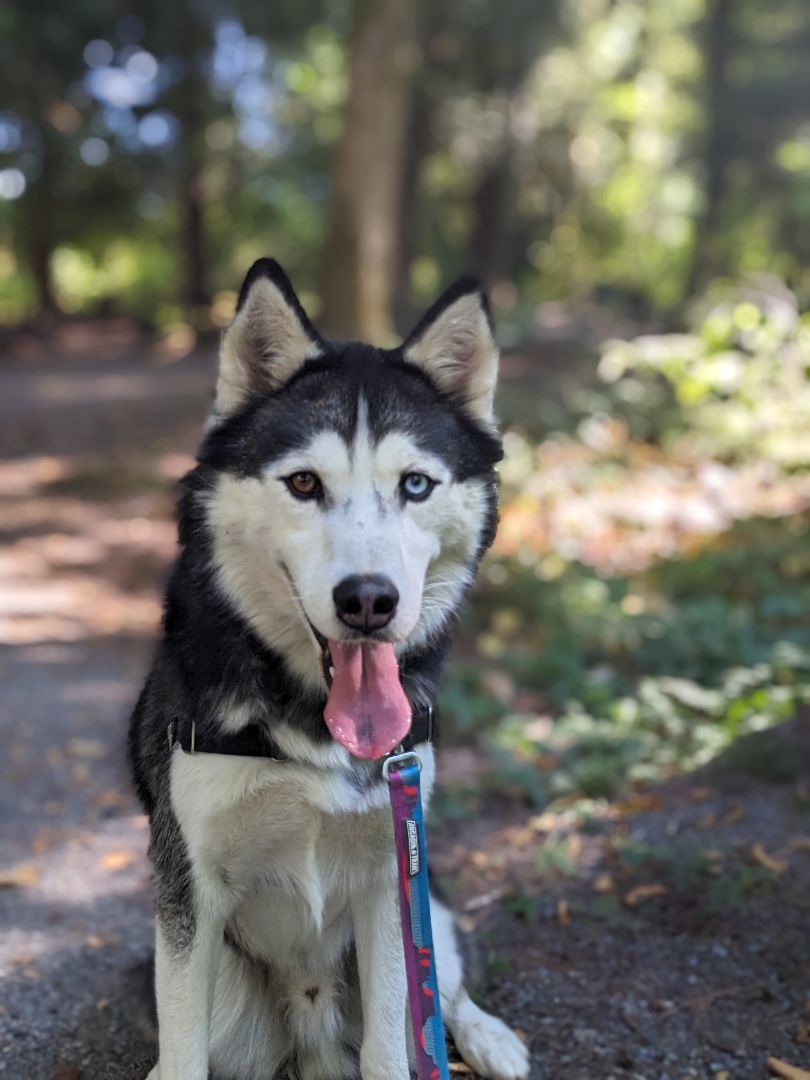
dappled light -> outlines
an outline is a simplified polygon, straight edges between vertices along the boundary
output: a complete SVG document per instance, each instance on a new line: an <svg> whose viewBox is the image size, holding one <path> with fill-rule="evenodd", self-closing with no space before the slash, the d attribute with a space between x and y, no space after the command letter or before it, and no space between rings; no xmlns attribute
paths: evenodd
<svg viewBox="0 0 810 1080"><path fill-rule="evenodd" d="M218 340L235 315L241 281L256 258L282 262L319 333L395 347L445 285L470 272L485 281L502 356L496 410L503 437L499 527L463 614L440 700L439 784L431 809L431 865L458 918L473 996L503 1016L532 1050L531 1080L810 1080L807 922L810 887L810 21L805 0L500 0L178 3L40 5L11 0L1 15L0 57L8 91L0 109L0 804L5 827L0 845L0 1074L16 1080L143 1080L155 1062L149 827L133 791L126 759L126 723L154 649L167 577L177 552L176 485L193 466L215 388ZM255 342L258 366L277 361L271 342ZM453 1055L453 1074L479 1079Z"/></svg>

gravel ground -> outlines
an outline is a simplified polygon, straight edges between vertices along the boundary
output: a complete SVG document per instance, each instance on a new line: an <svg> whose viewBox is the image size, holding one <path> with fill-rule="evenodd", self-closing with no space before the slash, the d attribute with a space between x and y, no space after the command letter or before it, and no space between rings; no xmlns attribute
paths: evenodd
<svg viewBox="0 0 810 1080"><path fill-rule="evenodd" d="M148 660L158 609L156 589L174 546L166 482L183 470L209 397L211 356L147 370L135 361L0 371L0 626L5 644L0 650L0 728L4 749L0 770L0 1075L18 1080L142 1080L154 1057L154 1021L150 1002L151 922L146 824L130 789L124 758L125 719ZM757 1080L768 1076L768 1055L810 1070L809 846L810 762L808 723L801 721L751 748L750 757L782 755L787 763L772 786L751 778L744 756L719 772L636 793L623 804L601 804L584 817L571 811L536 816L523 802L480 798L463 824L450 818L432 830L434 865L466 929L479 997L522 1032L533 1047L533 1080L686 1080ZM457 776L475 759L447 753L448 773Z"/></svg>

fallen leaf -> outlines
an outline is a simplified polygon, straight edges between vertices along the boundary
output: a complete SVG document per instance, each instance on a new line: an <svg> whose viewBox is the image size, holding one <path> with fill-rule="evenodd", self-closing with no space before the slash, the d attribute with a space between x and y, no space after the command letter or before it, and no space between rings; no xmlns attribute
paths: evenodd
<svg viewBox="0 0 810 1080"><path fill-rule="evenodd" d="M123 869L132 864L136 858L135 852L128 850L122 850L109 853L102 858L101 862L105 869L115 872Z"/></svg>
<svg viewBox="0 0 810 1080"><path fill-rule="evenodd" d="M786 860L779 859L767 853L760 841L752 845L750 851L751 855L758 864L775 874L780 874L786 870L789 864Z"/></svg>
<svg viewBox="0 0 810 1080"><path fill-rule="evenodd" d="M472 912L491 905L501 899L509 891L505 886L501 886L489 892L470 899L463 906L464 912Z"/></svg>
<svg viewBox="0 0 810 1080"><path fill-rule="evenodd" d="M0 870L0 888L9 888L14 887L21 888L30 887L36 884L39 879L40 873L39 869L32 864L22 864L15 867L8 868L4 870Z"/></svg>
<svg viewBox="0 0 810 1080"><path fill-rule="evenodd" d="M662 804L660 798L650 793L638 792L631 795L625 800L613 804L612 809L615 813L624 816L631 816L637 813L645 811L653 811L661 809Z"/></svg>
<svg viewBox="0 0 810 1080"><path fill-rule="evenodd" d="M810 1041L810 1025L805 1021L799 1021L796 1030L794 1034L794 1038L797 1043L804 1044Z"/></svg>
<svg viewBox="0 0 810 1080"><path fill-rule="evenodd" d="M556 912L557 920L561 925L566 926L571 923L571 915L569 905L567 900L563 898L558 901Z"/></svg>
<svg viewBox="0 0 810 1080"><path fill-rule="evenodd" d="M791 1065L779 1059L770 1056L767 1060L767 1065L771 1072L775 1073L784 1080L810 1080L810 1072Z"/></svg>
<svg viewBox="0 0 810 1080"><path fill-rule="evenodd" d="M730 1080L730 1073L725 1070L715 1073L714 1076L714 1080Z"/></svg>
<svg viewBox="0 0 810 1080"><path fill-rule="evenodd" d="M80 1074L79 1068L77 1066L69 1065L64 1065L57 1068L52 1075L52 1080L79 1080Z"/></svg>
<svg viewBox="0 0 810 1080"><path fill-rule="evenodd" d="M805 852L810 852L810 836L800 836L792 839L789 844L790 850Z"/></svg>
<svg viewBox="0 0 810 1080"><path fill-rule="evenodd" d="M699 786L690 790L689 797L691 802L696 803L705 801L715 795L716 793L713 788L705 786Z"/></svg>
<svg viewBox="0 0 810 1080"><path fill-rule="evenodd" d="M710 812L697 821L697 829L706 830L715 827L719 821L716 813Z"/></svg>
<svg viewBox="0 0 810 1080"><path fill-rule="evenodd" d="M91 934L86 939L85 943L88 947L96 949L119 943L120 939L116 936Z"/></svg>
<svg viewBox="0 0 810 1080"><path fill-rule="evenodd" d="M667 894L669 890L665 885L658 883L651 883L636 886L627 893L624 898L624 902L629 906L634 907L643 903L650 899L662 896Z"/></svg>
<svg viewBox="0 0 810 1080"><path fill-rule="evenodd" d="M722 875L725 856L725 852L720 849L708 849L703 851L703 857L706 864L706 869L709 874L716 877Z"/></svg>
<svg viewBox="0 0 810 1080"><path fill-rule="evenodd" d="M745 810L743 805L739 802L735 800L730 803L723 820L729 824L733 824L741 820L745 815Z"/></svg>
<svg viewBox="0 0 810 1080"><path fill-rule="evenodd" d="M615 888L615 884L611 875L607 873L603 873L596 878L593 884L594 891L601 894L612 892Z"/></svg>
<svg viewBox="0 0 810 1080"><path fill-rule="evenodd" d="M529 827L538 832L550 832L555 828L558 822L558 816L552 812L547 812L540 815L533 816L528 823Z"/></svg>
<svg viewBox="0 0 810 1080"><path fill-rule="evenodd" d="M109 999L101 998L96 1001L96 1007L98 1011L103 1011L107 1009L109 1005Z"/></svg>
<svg viewBox="0 0 810 1080"><path fill-rule="evenodd" d="M459 915L456 920L457 925L463 934L470 934L477 928L478 921L473 915Z"/></svg>
<svg viewBox="0 0 810 1080"><path fill-rule="evenodd" d="M93 738L87 738L75 737L68 740L66 746L67 751L71 756L96 760L102 758L106 755L107 749L105 745L101 740Z"/></svg>
<svg viewBox="0 0 810 1080"><path fill-rule="evenodd" d="M31 844L31 850L34 855L41 855L46 853L55 843L56 829L50 828L40 829L35 835Z"/></svg>

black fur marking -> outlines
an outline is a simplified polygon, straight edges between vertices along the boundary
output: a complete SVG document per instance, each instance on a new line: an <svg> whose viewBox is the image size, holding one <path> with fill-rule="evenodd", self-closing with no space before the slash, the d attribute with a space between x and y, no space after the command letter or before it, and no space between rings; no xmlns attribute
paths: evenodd
<svg viewBox="0 0 810 1080"><path fill-rule="evenodd" d="M246 724L258 725L272 739L274 725L282 720L318 744L331 739L322 716L327 692L307 689L289 673L282 656L265 646L220 588L213 559L213 539L204 504L222 473L254 477L287 452L308 443L317 432L333 429L350 445L357 428L361 401L366 403L371 437L377 441L398 430L410 435L423 449L443 460L456 480L479 479L486 490L487 510L479 541L475 564L492 541L498 516L495 466L502 453L499 438L470 417L459 402L439 390L424 371L404 359L403 347L386 351L359 344L322 342L310 325L284 273L273 260L261 260L250 269L240 292L240 308L258 277L268 277L279 287L307 330L323 348L322 356L306 362L283 388L263 394L210 432L201 446L196 467L183 479L178 509L180 553L166 592L162 641L130 722L129 751L136 788L152 824L151 858L154 865L158 916L171 948L181 952L189 947L195 934L194 892L187 846L170 805L168 726L196 723L197 737L212 751L220 734L222 711L236 704L244 711ZM435 700L443 661L450 645L455 614L449 613L448 623L429 643L402 656L400 668L404 690L416 708ZM408 341L413 341L447 306L462 296L477 291L486 312L486 301L477 282L464 278L442 296ZM356 782L360 789L376 769L358 764Z"/></svg>
<svg viewBox="0 0 810 1080"><path fill-rule="evenodd" d="M439 317L445 310L462 297L477 293L481 306L491 331L494 327L488 296L480 280L471 276L464 276L447 288L428 310L408 337L402 348L406 349L412 346Z"/></svg>
<svg viewBox="0 0 810 1080"><path fill-rule="evenodd" d="M401 349L384 352L366 345L327 346L324 356L306 362L282 389L267 395L210 432L199 453L200 465L245 476L257 476L277 459L306 444L321 430L335 431L349 446L357 430L359 401L366 401L372 439L378 441L394 430L410 435L424 450L444 460L458 482L477 476L490 480L492 467L503 457L500 440L469 417L460 404L450 396L441 392L421 369L405 361ZM214 481L204 471L196 477L192 473L186 482L198 487Z"/></svg>
<svg viewBox="0 0 810 1080"><path fill-rule="evenodd" d="M177 820L169 804L168 779L150 819L151 833L149 856L154 868L155 898L157 916L166 942L176 955L182 955L191 948L196 930L196 921L192 874L188 851Z"/></svg>

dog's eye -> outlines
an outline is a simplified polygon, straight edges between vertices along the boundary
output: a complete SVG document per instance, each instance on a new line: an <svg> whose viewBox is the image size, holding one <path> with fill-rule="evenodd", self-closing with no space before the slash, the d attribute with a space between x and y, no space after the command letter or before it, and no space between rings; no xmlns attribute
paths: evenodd
<svg viewBox="0 0 810 1080"><path fill-rule="evenodd" d="M301 499L311 499L318 498L322 492L322 486L319 477L315 473L307 471L301 471L292 474L285 478L285 482L292 494Z"/></svg>
<svg viewBox="0 0 810 1080"><path fill-rule="evenodd" d="M435 486L436 482L426 475L419 473L413 472L403 475L400 486L403 494L406 498L412 501L422 501L428 497Z"/></svg>

